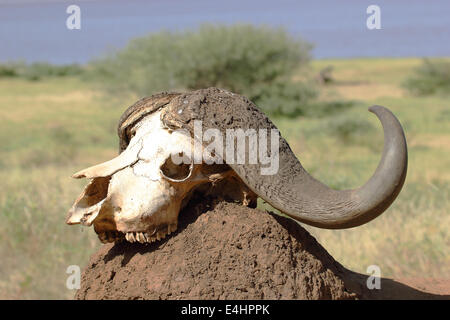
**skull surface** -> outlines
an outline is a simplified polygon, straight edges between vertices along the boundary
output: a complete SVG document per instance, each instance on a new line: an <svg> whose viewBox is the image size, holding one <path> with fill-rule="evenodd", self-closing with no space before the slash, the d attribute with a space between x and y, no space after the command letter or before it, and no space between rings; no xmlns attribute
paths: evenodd
<svg viewBox="0 0 450 320"><path fill-rule="evenodd" d="M161 239L177 229L177 221L180 210L188 201L196 187L207 184L205 192L214 190L218 183L223 182L220 189L230 189L227 194L246 204L256 202L256 196L238 180L239 179L227 165L206 165L191 158L193 142L187 131L173 131L163 126L160 120L160 111L147 116L132 129L132 137L128 146L118 157L106 162L83 170L73 175L77 178L87 178L92 179L70 209L66 222L72 224L92 225L103 243L125 239L130 242L146 243Z"/></svg>

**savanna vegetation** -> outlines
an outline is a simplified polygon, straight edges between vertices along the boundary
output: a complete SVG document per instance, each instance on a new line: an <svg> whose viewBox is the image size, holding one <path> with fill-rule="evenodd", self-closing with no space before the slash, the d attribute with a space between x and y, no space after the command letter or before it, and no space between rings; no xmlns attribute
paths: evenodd
<svg viewBox="0 0 450 320"><path fill-rule="evenodd" d="M437 59L431 60L425 57L422 64L415 69L415 73L404 82L404 87L409 90L412 94L419 95L443 94L448 96L450 93L450 62L445 59Z"/></svg>
<svg viewBox="0 0 450 320"><path fill-rule="evenodd" d="M142 96L159 90L193 88L200 86L223 86L250 96L264 107L309 172L332 187L343 189L357 187L366 181L374 171L381 155L383 140L381 127L376 117L366 111L371 104L379 104L389 107L398 117L404 126L409 148L409 170L404 188L398 199L385 214L364 226L347 230L324 230L306 227L339 262L355 271L364 273L369 265L379 265L383 277L444 279L450 277L449 267L450 191L450 109L440 81L434 85L441 89L428 90L426 95L411 93L404 85L411 79L422 79L421 83L435 81L435 77L421 71L424 65L422 59L363 59L310 61L308 43L287 37L282 31L247 27L248 39L235 29L212 28L228 41L217 41L202 29L197 33L161 34L134 41L125 49L85 66L17 65L9 64L0 66L0 115L3 120L0 129L0 298L71 298L74 293L65 287L68 265L85 266L89 256L101 245L92 229L64 225L66 213L86 182L72 179L71 174L80 169L109 159L117 154L118 144L115 128L118 119L124 109ZM170 54L178 45L189 51L177 59ZM332 70L325 81L317 81L322 70ZM157 47L149 46L150 40L161 44ZM195 48L200 56L188 56ZM149 62L141 69L138 61ZM194 44L185 41L183 37L190 37ZM450 63L450 59L443 59L438 63ZM141 48L144 52L133 52L134 48ZM35 76L27 76L34 67ZM145 52L152 52L151 59Z"/></svg>
<svg viewBox="0 0 450 320"><path fill-rule="evenodd" d="M223 88L247 96L266 112L273 115L298 114L302 113L313 99L317 97L317 89L311 79L304 77L293 83L292 78L295 72L304 75L310 60L312 45L299 38L289 35L285 30L247 25L221 26L211 25L203 25L199 29L177 32L161 32L132 40L124 49L114 52L92 62L89 69L90 77L111 91L123 90L133 92L139 95L148 95L156 92L183 89L191 90L214 86Z"/></svg>

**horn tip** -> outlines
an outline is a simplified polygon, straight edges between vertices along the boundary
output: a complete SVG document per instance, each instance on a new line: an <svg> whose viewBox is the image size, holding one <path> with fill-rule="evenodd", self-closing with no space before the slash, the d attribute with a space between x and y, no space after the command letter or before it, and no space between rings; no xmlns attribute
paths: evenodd
<svg viewBox="0 0 450 320"><path fill-rule="evenodd" d="M376 114L383 110L386 110L386 108L382 106L378 105L374 105L370 107L367 109L371 112Z"/></svg>

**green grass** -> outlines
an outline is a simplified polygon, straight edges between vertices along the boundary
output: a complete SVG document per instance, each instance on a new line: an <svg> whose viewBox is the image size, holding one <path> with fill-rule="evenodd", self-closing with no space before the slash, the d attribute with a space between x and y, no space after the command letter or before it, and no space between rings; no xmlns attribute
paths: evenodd
<svg viewBox="0 0 450 320"><path fill-rule="evenodd" d="M353 188L361 185L371 176L381 156L383 138L381 127L375 116L366 110L371 104L380 104L390 108L398 117L404 126L409 146L409 166L407 179L403 190L394 204L379 218L361 227L347 230L325 230L307 227L336 259L347 267L362 273L372 264L380 265L383 277L408 278L450 278L449 264L450 189L450 113L447 99L439 96L413 97L401 88L401 84L422 61L419 59L359 59L355 60L322 60L313 62L313 70L317 71L329 65L334 67L333 76L335 81L323 87L321 97L322 101L354 101L354 106L328 116L292 119L280 118L273 119L307 170L317 178L335 188ZM71 298L74 292L66 289L66 268L70 265L85 266L90 256L100 245L92 229L68 226L64 222L67 211L86 182L70 179L71 174L80 169L111 158L117 153L118 143L115 128L117 120L125 108L136 100L137 96L107 96L75 76L31 81L16 78L0 79L0 118L4 119L0 131L0 298L49 299ZM348 124L356 129L347 131Z"/></svg>

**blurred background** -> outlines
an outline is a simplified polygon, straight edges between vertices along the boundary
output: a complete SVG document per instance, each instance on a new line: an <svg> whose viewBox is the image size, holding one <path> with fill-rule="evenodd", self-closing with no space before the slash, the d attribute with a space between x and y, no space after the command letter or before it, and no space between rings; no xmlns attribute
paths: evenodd
<svg viewBox="0 0 450 320"><path fill-rule="evenodd" d="M347 230L324 230L306 227L338 262L357 272L366 273L368 265L379 265L383 277L402 279L422 279L427 282L450 279L449 229L450 225L450 42L450 2L445 0L421 1L416 0L376 1L371 0L321 1L184 1L178 0L82 1L0 0L0 165L0 299L71 299L75 292L66 288L67 266L74 265L85 266L91 254L101 246L92 228L65 225L66 213L87 182L70 179L71 174L83 168L112 158L118 153L117 121L124 110L141 97L168 90L187 90L216 86L246 95L270 116L308 171L320 180L334 188L345 189L361 186L373 173L381 156L383 137L381 126L367 108L376 103L391 109L404 126L409 148L409 168L405 185L396 202L379 218L361 227ZM370 29L367 24L373 14L365 10L374 3L380 8L380 29ZM69 29L72 11L66 11L71 4L80 8L80 29Z"/></svg>

